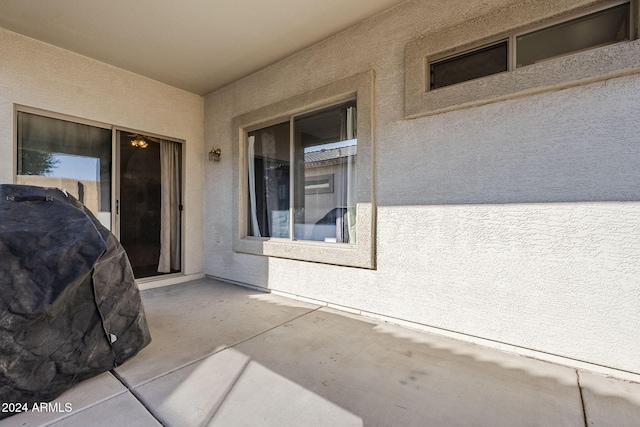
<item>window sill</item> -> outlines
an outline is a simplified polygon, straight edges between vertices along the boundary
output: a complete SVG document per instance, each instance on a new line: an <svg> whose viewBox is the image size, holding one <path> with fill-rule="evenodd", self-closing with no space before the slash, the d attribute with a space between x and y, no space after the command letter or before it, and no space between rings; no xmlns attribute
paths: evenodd
<svg viewBox="0 0 640 427"><path fill-rule="evenodd" d="M358 224L356 225L358 238L355 244L332 243L326 242L293 240L274 238L245 237L234 240L234 252L320 263L371 269L374 268L373 245L371 238L373 234L372 209L371 204L358 203L357 208Z"/></svg>

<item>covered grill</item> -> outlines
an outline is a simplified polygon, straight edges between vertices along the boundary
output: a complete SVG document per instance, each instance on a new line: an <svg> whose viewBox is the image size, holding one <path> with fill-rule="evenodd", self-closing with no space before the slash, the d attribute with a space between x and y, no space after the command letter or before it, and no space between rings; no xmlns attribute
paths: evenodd
<svg viewBox="0 0 640 427"><path fill-rule="evenodd" d="M78 382L115 368L136 354L151 341L138 289L125 251L113 234L107 229L75 198L58 189L16 185L0 185L0 401L28 404L50 401ZM0 419L12 414L0 413Z"/></svg>

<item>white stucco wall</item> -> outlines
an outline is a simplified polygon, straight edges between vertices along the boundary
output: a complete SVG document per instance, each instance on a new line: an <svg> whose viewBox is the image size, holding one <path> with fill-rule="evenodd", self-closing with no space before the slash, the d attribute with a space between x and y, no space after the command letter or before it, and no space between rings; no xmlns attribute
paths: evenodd
<svg viewBox="0 0 640 427"><path fill-rule="evenodd" d="M190 275L203 272L202 238L203 148L203 97L180 90L20 35L0 28L0 153L0 183L14 183L14 104L21 105L137 130L184 140L184 152L186 156L185 181L185 256L184 273Z"/></svg>
<svg viewBox="0 0 640 427"><path fill-rule="evenodd" d="M479 2L451 1L443 9L438 2L412 1L205 97L205 151L215 146L222 149L222 162L205 164L205 274L297 295L611 368L640 373L640 200L640 75L634 74L584 85L411 120L404 119L404 47L423 33L454 25L511 2L496 0ZM233 240L232 177L232 117L370 69L375 70L375 144L377 224L377 269L369 270L234 253Z"/></svg>

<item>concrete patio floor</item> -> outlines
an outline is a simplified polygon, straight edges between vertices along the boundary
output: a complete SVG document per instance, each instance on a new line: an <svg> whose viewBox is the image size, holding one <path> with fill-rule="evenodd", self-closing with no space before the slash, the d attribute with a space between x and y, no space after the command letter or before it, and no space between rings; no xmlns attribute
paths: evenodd
<svg viewBox="0 0 640 427"><path fill-rule="evenodd" d="M607 378L601 375L527 358L389 324L319 306L207 279L183 284L141 291L153 342L125 365L75 386L57 399L59 411L22 413L0 421L0 426L268 426L640 426L640 384Z"/></svg>

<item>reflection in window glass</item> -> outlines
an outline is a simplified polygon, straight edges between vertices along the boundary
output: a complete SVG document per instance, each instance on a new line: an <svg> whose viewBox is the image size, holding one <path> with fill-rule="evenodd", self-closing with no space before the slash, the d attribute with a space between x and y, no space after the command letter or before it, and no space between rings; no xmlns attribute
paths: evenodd
<svg viewBox="0 0 640 427"><path fill-rule="evenodd" d="M62 188L85 205L100 221L107 228L111 229L111 169L112 153L111 130L22 112L18 112L17 153L17 183L21 184Z"/></svg>
<svg viewBox="0 0 640 427"><path fill-rule="evenodd" d="M430 89L435 89L494 74L507 71L508 67L508 43L505 41L494 45L482 48L431 64L429 69L430 73Z"/></svg>
<svg viewBox="0 0 640 427"><path fill-rule="evenodd" d="M350 101L340 105L296 117L292 120L247 133L248 208L247 213L247 235L257 237L271 237L343 243L355 243L356 215L356 170L357 138L356 101ZM292 157L294 166L290 167Z"/></svg>
<svg viewBox="0 0 640 427"><path fill-rule="evenodd" d="M356 171L357 139L356 130L356 101L298 117L294 120L295 186L294 197L295 239L343 243L355 243Z"/></svg>
<svg viewBox="0 0 640 427"><path fill-rule="evenodd" d="M289 121L251 132L247 135L248 171L249 192L248 227L248 236L288 238L290 229L289 220L290 201L289 197L290 175L290 130Z"/></svg>
<svg viewBox="0 0 640 427"><path fill-rule="evenodd" d="M529 65L543 60L584 50L619 42L629 39L629 30L630 4L621 5L565 22L517 37L517 67Z"/></svg>

